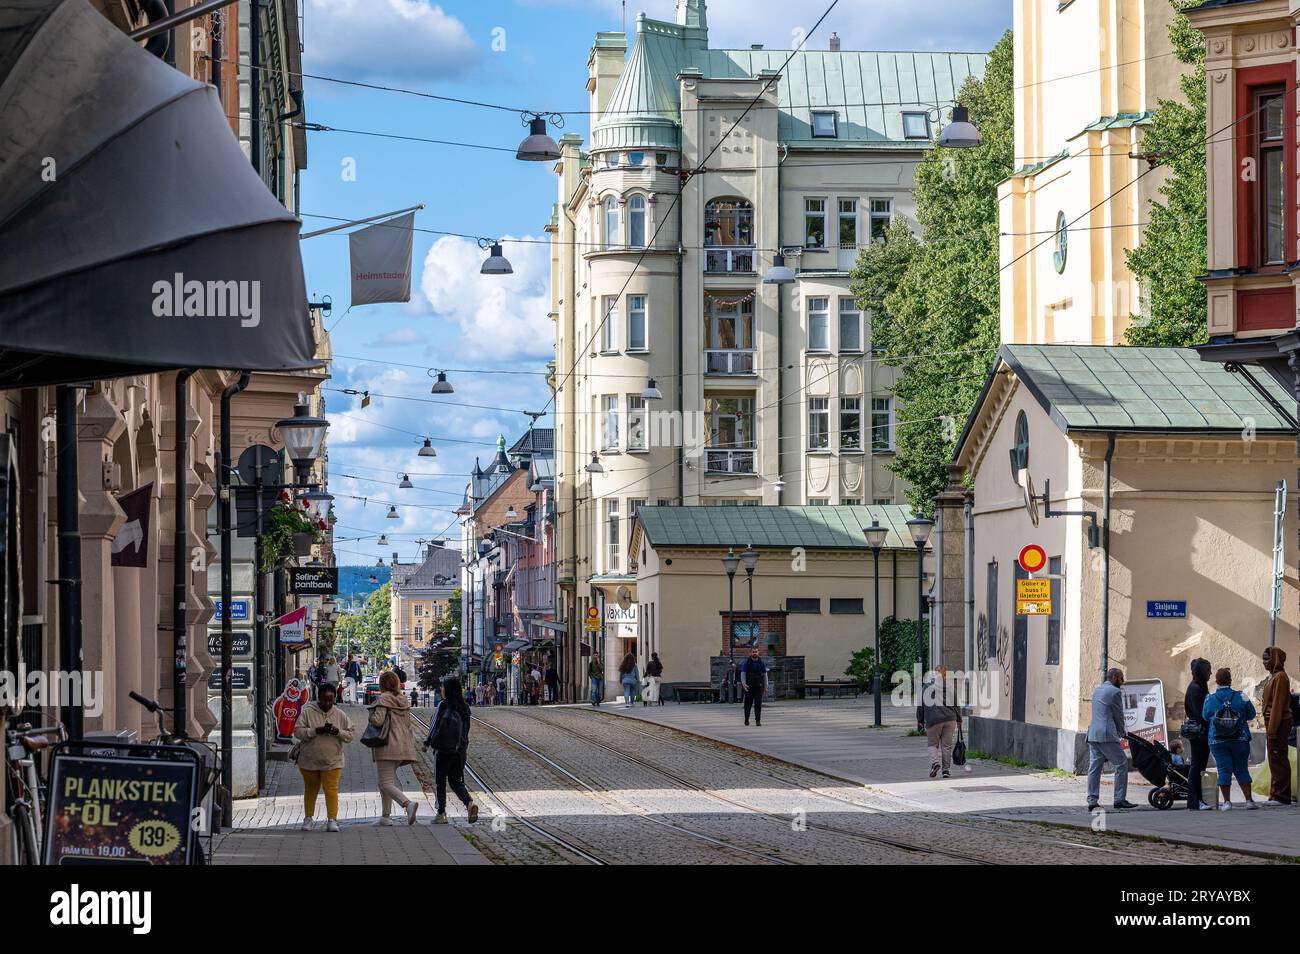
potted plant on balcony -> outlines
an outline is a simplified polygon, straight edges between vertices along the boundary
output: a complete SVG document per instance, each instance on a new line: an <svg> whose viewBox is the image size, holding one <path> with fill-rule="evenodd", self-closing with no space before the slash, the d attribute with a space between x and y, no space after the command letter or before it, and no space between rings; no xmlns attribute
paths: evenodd
<svg viewBox="0 0 1300 954"><path fill-rule="evenodd" d="M290 555L306 556L310 554L311 547L321 541L320 528L310 515L302 510L282 502L269 510L266 515L266 529L263 535L263 572L273 569L281 558Z"/></svg>

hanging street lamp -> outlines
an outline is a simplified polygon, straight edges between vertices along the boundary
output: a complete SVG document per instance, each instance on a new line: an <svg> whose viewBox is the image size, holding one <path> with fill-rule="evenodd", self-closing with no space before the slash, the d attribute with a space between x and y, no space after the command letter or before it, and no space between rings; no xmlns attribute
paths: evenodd
<svg viewBox="0 0 1300 954"><path fill-rule="evenodd" d="M554 113L547 114L537 113L524 113L522 117L524 124L529 127L529 133L517 148L516 159L523 161L555 161L561 157L560 147L547 131L547 117L558 127L563 125L562 115Z"/></svg>
<svg viewBox="0 0 1300 954"><path fill-rule="evenodd" d="M325 419L311 415L305 393L301 393L292 417L277 422L277 427L284 443L286 452L295 469L295 482L299 485L306 485L309 480L310 471L322 453L329 422Z"/></svg>

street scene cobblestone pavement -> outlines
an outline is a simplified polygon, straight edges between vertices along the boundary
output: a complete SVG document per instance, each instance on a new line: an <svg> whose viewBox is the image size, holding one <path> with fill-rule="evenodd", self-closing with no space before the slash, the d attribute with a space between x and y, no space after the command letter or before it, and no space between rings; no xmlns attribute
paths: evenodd
<svg viewBox="0 0 1300 954"><path fill-rule="evenodd" d="M449 827L428 825L433 816L432 775L422 764L398 771L398 779L408 797L420 800L418 824L410 827L396 811L392 827L375 825L381 812L376 770L369 751L355 739L346 749L345 767L340 780L338 834L325 831L324 793L318 797L315 830L308 832L301 830L304 813L302 776L292 761L270 761L265 795L257 799L236 802L232 829L215 837L213 857L214 864L483 864L485 859ZM355 726L363 724L366 710L353 706L344 706Z"/></svg>
<svg viewBox="0 0 1300 954"><path fill-rule="evenodd" d="M1261 863L1260 857L1227 851L1140 840L1105 832L1073 831L986 815L960 816L901 802L893 795L763 755L649 722L613 718L610 712L563 706L475 708L469 760L470 786L483 801L489 823L476 826L466 835L484 855L496 862L521 861L591 863L733 863L737 861L782 864L869 863L1048 864L1144 864Z"/></svg>

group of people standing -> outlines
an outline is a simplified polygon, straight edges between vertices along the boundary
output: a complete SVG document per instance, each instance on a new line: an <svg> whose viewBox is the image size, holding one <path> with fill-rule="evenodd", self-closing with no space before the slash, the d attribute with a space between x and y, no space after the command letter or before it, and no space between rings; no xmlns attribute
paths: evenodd
<svg viewBox="0 0 1300 954"><path fill-rule="evenodd" d="M343 702L354 703L358 701L358 689L363 679L363 673L360 661L350 653L342 664L336 656L327 656L319 659L309 667L307 674L315 695L319 695L320 688L325 684L334 687L336 696L340 687L343 689Z"/></svg>
<svg viewBox="0 0 1300 954"><path fill-rule="evenodd" d="M1252 738L1249 723L1262 714L1265 732L1265 746L1270 774L1270 794L1265 806L1290 805L1293 799L1289 753L1290 736L1295 725L1294 706L1289 679L1284 667L1287 654L1278 647L1266 647L1261 656L1268 675L1260 689L1262 713L1244 693L1233 687L1233 673L1227 666L1214 670L1210 661L1199 657L1190 662L1191 679L1184 696L1185 719L1181 731L1191 758L1184 762L1178 741L1172 745L1173 761L1187 768L1188 810L1210 810L1214 807L1204 799L1203 777L1213 756L1220 796L1219 811L1233 809L1232 782L1237 782L1243 808L1250 810L1260 807L1253 797L1252 780L1248 765ZM1126 678L1120 669L1112 668L1092 696L1092 717L1087 736L1089 759L1087 807L1091 810L1098 808L1103 764L1109 762L1114 768L1114 809L1138 807L1127 800L1128 755L1120 743L1126 735L1122 689ZM1213 671L1214 688L1209 687Z"/></svg>
<svg viewBox="0 0 1300 954"><path fill-rule="evenodd" d="M290 754L304 779L304 831L314 830L318 797L324 791L328 832L338 832L338 791L346 756L346 746L358 736L350 717L337 704L337 685L323 680L318 687L316 700L303 707L294 730L295 745ZM380 826L392 826L394 804L400 807L408 825L416 824L419 803L407 797L396 776L399 769L417 761L410 699L402 692L399 674L388 670L379 676L380 694L369 709L361 741L369 747L376 768L381 805ZM446 824L446 794L448 786L466 806L469 822L476 822L479 811L464 783L464 768L469 739L470 713L459 679L450 675L441 683L441 702L420 750L434 749L436 812L433 824Z"/></svg>
<svg viewBox="0 0 1300 954"><path fill-rule="evenodd" d="M623 707L628 708L633 707L639 694L643 706L662 705L661 690L664 666L657 652L652 652L650 660L646 664L644 678L640 672L635 654L628 652L618 666L619 682L623 690ZM599 652L593 652L587 667L590 689L589 702L594 707L599 707L604 697L605 668Z"/></svg>

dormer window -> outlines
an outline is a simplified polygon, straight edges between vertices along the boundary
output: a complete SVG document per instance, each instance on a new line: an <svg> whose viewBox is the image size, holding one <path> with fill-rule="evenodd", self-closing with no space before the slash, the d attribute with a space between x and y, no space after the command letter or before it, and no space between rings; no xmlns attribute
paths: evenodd
<svg viewBox="0 0 1300 954"><path fill-rule="evenodd" d="M837 127L837 113L833 111L812 111L812 133L815 138L836 138L838 134Z"/></svg>
<svg viewBox="0 0 1300 954"><path fill-rule="evenodd" d="M908 139L927 140L931 138L929 118L925 112L904 112L902 116L904 137Z"/></svg>

